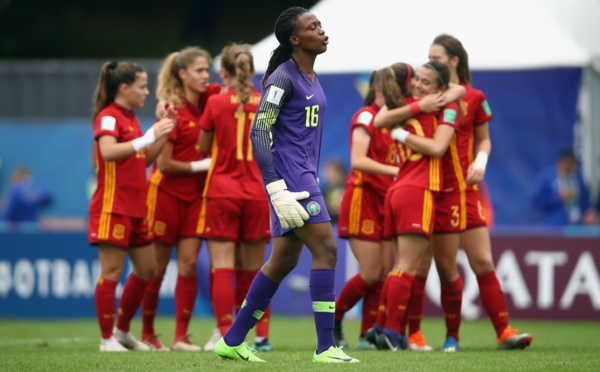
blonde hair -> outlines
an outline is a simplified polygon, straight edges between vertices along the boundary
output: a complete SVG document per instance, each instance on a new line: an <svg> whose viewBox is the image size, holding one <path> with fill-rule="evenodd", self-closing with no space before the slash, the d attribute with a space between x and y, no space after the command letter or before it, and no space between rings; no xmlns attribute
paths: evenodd
<svg viewBox="0 0 600 372"><path fill-rule="evenodd" d="M202 48L193 46L194 47L187 47L177 52L172 53L167 56L158 74L158 84L156 94L157 99L169 102L173 104L177 107L183 106L185 91L183 83L179 75L179 70L184 70L195 61L196 57L205 57L209 64L213 61L209 52Z"/></svg>
<svg viewBox="0 0 600 372"><path fill-rule="evenodd" d="M223 48L221 55L221 64L223 69L228 72L232 79L233 86L241 102L239 110L243 110L243 105L249 101L252 91L253 85L251 79L254 69L253 58L249 44L242 44L232 43Z"/></svg>

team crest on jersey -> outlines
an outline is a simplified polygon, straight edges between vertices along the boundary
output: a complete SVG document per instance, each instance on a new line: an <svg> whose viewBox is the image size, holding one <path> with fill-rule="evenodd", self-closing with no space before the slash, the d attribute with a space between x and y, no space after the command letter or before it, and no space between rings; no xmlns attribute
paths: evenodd
<svg viewBox="0 0 600 372"><path fill-rule="evenodd" d="M113 228L113 232L112 234L115 239L123 239L125 235L125 226L121 224L115 224Z"/></svg>
<svg viewBox="0 0 600 372"><path fill-rule="evenodd" d="M164 236L166 229L166 223L162 221L155 221L154 226L154 233L158 236Z"/></svg>
<svg viewBox="0 0 600 372"><path fill-rule="evenodd" d="M319 214L321 210L321 208L318 202L314 201L312 201L308 203L306 208L309 214L313 216L315 216Z"/></svg>
<svg viewBox="0 0 600 372"><path fill-rule="evenodd" d="M363 234L370 235L374 233L375 229L375 222L372 220L364 220L362 224L361 231Z"/></svg>
<svg viewBox="0 0 600 372"><path fill-rule="evenodd" d="M195 127L196 123L195 125L194 121L190 121L188 124L189 127Z"/></svg>

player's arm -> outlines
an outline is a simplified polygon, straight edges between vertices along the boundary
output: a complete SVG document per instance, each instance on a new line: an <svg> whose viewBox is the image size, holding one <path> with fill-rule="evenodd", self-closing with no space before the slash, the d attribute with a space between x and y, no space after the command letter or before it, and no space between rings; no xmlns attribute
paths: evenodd
<svg viewBox="0 0 600 372"><path fill-rule="evenodd" d="M466 180L467 184L475 184L480 183L484 179L487 162L492 147L489 132L489 126L488 121L484 123L476 126L474 130L477 143L476 157L473 163L469 165Z"/></svg>
<svg viewBox="0 0 600 372"><path fill-rule="evenodd" d="M370 135L364 127L360 126L356 126L352 132L351 163L351 167L356 170L371 174L380 174L396 177L399 171L399 167L380 163L369 157L367 155L371 139Z"/></svg>
<svg viewBox="0 0 600 372"><path fill-rule="evenodd" d="M173 121L169 118L164 118L155 123L144 135L131 141L119 143L116 137L109 135L103 135L98 138L99 149L102 157L105 161L114 161L126 158L142 150L142 149L150 147L158 141L163 140L173 128ZM110 118L111 117L106 117L102 119ZM147 152L146 156L149 156Z"/></svg>
<svg viewBox="0 0 600 372"><path fill-rule="evenodd" d="M164 145L157 159L157 166L160 171L165 174L187 174L197 172L206 171L209 169L211 162L210 158L190 162L175 160L172 156L174 145L172 141L167 141Z"/></svg>
<svg viewBox="0 0 600 372"><path fill-rule="evenodd" d="M391 127L409 118L417 115L423 112L427 113L435 111L443 106L443 98L441 93L426 95L418 101L412 102L410 104L392 109L388 109L386 105L382 107L375 117L374 124L376 128Z"/></svg>
<svg viewBox="0 0 600 372"><path fill-rule="evenodd" d="M298 201L308 198L310 194L306 191L296 192L289 192L285 180L279 176L274 168L271 153L271 129L276 123L281 107L286 101L286 95L290 94L289 88L281 88L271 85L264 93L255 117L250 136L256 162L261 172L266 189L275 212L283 229L302 227L310 217L307 212Z"/></svg>
<svg viewBox="0 0 600 372"><path fill-rule="evenodd" d="M459 100L460 99L466 94L466 88L460 84L450 83L447 90L442 94L443 100L444 98L442 105L438 108L440 108L446 105L447 103Z"/></svg>
<svg viewBox="0 0 600 372"><path fill-rule="evenodd" d="M206 130L202 129L199 138L199 148L201 153L204 154L209 154L211 150L212 143L214 134L214 131L210 130Z"/></svg>
<svg viewBox="0 0 600 372"><path fill-rule="evenodd" d="M397 128L392 131L392 136L394 139L403 143L410 148L415 151L422 154L433 157L442 157L446 152L455 131L454 127L447 125L439 125L435 130L433 138L422 137L411 133L401 128Z"/></svg>

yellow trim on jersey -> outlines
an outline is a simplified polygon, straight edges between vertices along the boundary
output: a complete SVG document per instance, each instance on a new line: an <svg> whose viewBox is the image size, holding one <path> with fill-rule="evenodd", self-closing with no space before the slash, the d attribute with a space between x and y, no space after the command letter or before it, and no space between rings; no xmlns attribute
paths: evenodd
<svg viewBox="0 0 600 372"><path fill-rule="evenodd" d="M204 197L205 197L209 187L212 174L217 163L218 153L218 145L216 137L216 132L213 136L212 144L211 149L211 157L212 161L205 180L204 189L202 195Z"/></svg>
<svg viewBox="0 0 600 372"><path fill-rule="evenodd" d="M200 214L197 225L196 232L197 234L201 234L204 233L206 222L206 207L207 201L206 197L202 196L202 202Z"/></svg>
<svg viewBox="0 0 600 372"><path fill-rule="evenodd" d="M150 184L147 199L147 205L148 209L147 214L147 222L150 230L153 231L153 225L155 217L156 207L157 201L158 187L164 175L157 169L152 175L150 180Z"/></svg>
<svg viewBox="0 0 600 372"><path fill-rule="evenodd" d="M456 133L452 139L450 143L450 150L452 162L453 170L454 168L454 173L458 183L460 192L467 189L467 185L464 176L460 162L460 158L458 153L457 138Z"/></svg>
<svg viewBox="0 0 600 372"><path fill-rule="evenodd" d="M360 224L362 207L363 187L355 187L352 194L350 210L349 223L349 234L355 235L359 234L360 228Z"/></svg>
<svg viewBox="0 0 600 372"><path fill-rule="evenodd" d="M466 191L461 189L460 194L460 228L461 230L465 230L467 226L467 216L466 195Z"/></svg>
<svg viewBox="0 0 600 372"><path fill-rule="evenodd" d="M430 169L429 176L430 182L429 189L433 191L439 191L440 189L440 164L441 159L439 158L435 158L431 157L430 160L430 165L429 163Z"/></svg>
<svg viewBox="0 0 600 372"><path fill-rule="evenodd" d="M433 209L434 205L433 200L433 193L429 190L424 190L423 211L422 225L423 229L426 233L430 233L432 227L431 222L433 215Z"/></svg>
<svg viewBox="0 0 600 372"><path fill-rule="evenodd" d="M105 172L103 200L100 221L98 235L98 239L108 239L110 231L110 222L116 187L116 163L113 161L105 162Z"/></svg>

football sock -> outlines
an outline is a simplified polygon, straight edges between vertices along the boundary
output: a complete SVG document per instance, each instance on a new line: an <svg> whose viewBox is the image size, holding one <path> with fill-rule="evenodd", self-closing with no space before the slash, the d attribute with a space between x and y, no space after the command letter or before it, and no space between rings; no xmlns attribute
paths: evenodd
<svg viewBox="0 0 600 372"><path fill-rule="evenodd" d="M499 337L508 325L509 320L507 307L505 297L497 278L495 271L492 272L481 274L477 276L481 301L484 308L490 318L498 336Z"/></svg>
<svg viewBox="0 0 600 372"><path fill-rule="evenodd" d="M124 332L130 332L130 324L132 319L140 306L146 288L150 281L141 279L132 273L129 277L124 287L120 302L117 324L118 329Z"/></svg>
<svg viewBox="0 0 600 372"><path fill-rule="evenodd" d="M404 321L411 295L411 291L414 280L413 276L401 270L394 270L390 277L389 292L387 302L387 315L385 324L385 328L393 330L401 334L405 334L405 330L401 329L401 325Z"/></svg>
<svg viewBox="0 0 600 372"><path fill-rule="evenodd" d="M272 298L280 285L267 277L260 270L252 283L238 315L229 330L224 336L225 343L230 346L237 346L244 342L244 340L248 333L256 324L261 318L269 305Z"/></svg>
<svg viewBox="0 0 600 372"><path fill-rule="evenodd" d="M349 310L362 298L366 295L370 286L359 274L356 274L346 282L336 300L335 309L335 320L342 320L345 313Z"/></svg>
<svg viewBox="0 0 600 372"><path fill-rule="evenodd" d="M175 338L186 336L196 300L198 283L197 282L197 276L188 276L178 275L175 293L175 315L176 319Z"/></svg>
<svg viewBox="0 0 600 372"><path fill-rule="evenodd" d="M224 268L218 268L213 270L214 274L213 287L211 292L213 304L213 307L218 328L220 329L222 335L225 334L231 325L233 320L234 296L233 285L234 269Z"/></svg>
<svg viewBox="0 0 600 372"><path fill-rule="evenodd" d="M334 284L335 282L335 270L331 269L322 269L318 270L311 270L309 279L310 293L312 304L318 344L316 353L319 354L335 345L333 332L334 326L335 302Z"/></svg>
<svg viewBox="0 0 600 372"><path fill-rule="evenodd" d="M408 308L406 318L408 325L409 331L408 333L409 335L414 333L420 331L420 325L422 320L424 308L425 298L425 287L427 278L416 276L411 290L411 297Z"/></svg>
<svg viewBox="0 0 600 372"><path fill-rule="evenodd" d="M381 327L385 326L387 315L387 306L389 287L391 279L391 272L387 277L383 284L380 298L377 310L377 315L375 324Z"/></svg>
<svg viewBox="0 0 600 372"><path fill-rule="evenodd" d="M372 327L376 321L377 317L377 311L381 295L383 284L382 280L374 283L368 291L363 300L362 314L361 325L361 329L360 334L363 335L368 329Z"/></svg>
<svg viewBox="0 0 600 372"><path fill-rule="evenodd" d="M142 301L142 335L155 335L154 322L156 316L159 300L159 291L164 277L156 277L151 279L145 291Z"/></svg>
<svg viewBox="0 0 600 372"><path fill-rule="evenodd" d="M116 287L118 283L115 281L99 277L96 285L95 294L95 303L97 316L103 340L111 337L115 318L116 300Z"/></svg>
<svg viewBox="0 0 600 372"><path fill-rule="evenodd" d="M447 331L447 336L453 336L458 342L459 338L459 331L461 320L461 310L462 300L463 282L461 277L460 277L454 281L446 283L441 283L441 303L445 316L445 320Z"/></svg>
<svg viewBox="0 0 600 372"><path fill-rule="evenodd" d="M259 270L235 270L235 304L236 314L238 313L245 298L252 282Z"/></svg>

